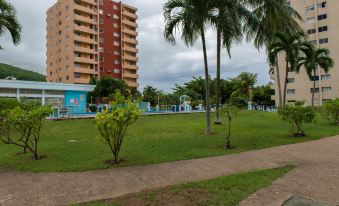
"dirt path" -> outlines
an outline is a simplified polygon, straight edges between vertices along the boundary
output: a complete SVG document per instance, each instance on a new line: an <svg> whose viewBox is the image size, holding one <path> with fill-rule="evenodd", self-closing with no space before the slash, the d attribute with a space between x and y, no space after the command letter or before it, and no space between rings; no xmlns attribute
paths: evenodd
<svg viewBox="0 0 339 206"><path fill-rule="evenodd" d="M70 203L81 202L118 197L125 194L153 188L177 184L190 181L194 181L213 178L230 174L294 164L297 168L276 182L270 187L259 191L248 199L242 202L241 205L261 205L279 205L292 195L300 196L330 203L339 204L339 136L311 142L284 146L230 155L182 161L138 167L123 168L73 173L41 173L19 172L4 169L0 169L0 204L5 206L30 205L64 205Z"/></svg>

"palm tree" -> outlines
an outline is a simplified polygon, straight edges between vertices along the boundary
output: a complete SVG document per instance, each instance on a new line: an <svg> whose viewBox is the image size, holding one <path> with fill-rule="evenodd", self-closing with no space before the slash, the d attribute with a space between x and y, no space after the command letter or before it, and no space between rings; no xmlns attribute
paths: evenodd
<svg viewBox="0 0 339 206"><path fill-rule="evenodd" d="M302 47L301 50L302 51L304 55L299 57L297 61L298 63L296 70L299 73L302 67L304 67L310 79L312 79L313 83L312 100L312 105L314 108L315 104L315 95L316 79L316 75L319 65L321 69L323 69L325 73L328 73L330 69L334 67L334 63L333 59L329 56L330 53L328 49L324 48L320 48L318 49L308 42L305 42Z"/></svg>
<svg viewBox="0 0 339 206"><path fill-rule="evenodd" d="M177 29L181 29L181 37L186 45L187 46L193 46L197 39L200 37L202 42L204 59L205 76L206 104L206 123L205 134L211 134L210 111L210 91L209 74L207 54L205 35L205 31L208 25L210 25L213 8L209 0L169 0L164 6L164 13L165 21L166 25L164 34L166 41L175 44L175 34Z"/></svg>
<svg viewBox="0 0 339 206"><path fill-rule="evenodd" d="M276 60L279 53L284 52L285 54L285 62L286 66L285 71L284 85L283 92L283 99L281 107L282 105L286 104L287 86L288 75L290 71L295 71L296 67L296 60L300 51L301 43L301 42L305 36L304 32L299 32L295 34L291 34L293 35L287 33L277 32L275 36L276 38L274 42L270 44L268 49L269 55L269 60L272 65L276 65L277 64Z"/></svg>
<svg viewBox="0 0 339 206"><path fill-rule="evenodd" d="M21 39L21 26L16 16L16 11L14 7L9 3L5 0L0 0L0 36L3 36L7 30L11 34L12 40L14 44L14 45L18 45ZM0 49L2 49L1 45Z"/></svg>
<svg viewBox="0 0 339 206"><path fill-rule="evenodd" d="M259 24L254 24L254 27L248 27L247 34L247 40L249 41L254 40L254 45L258 48L260 48L265 45L267 50L269 46L273 41L277 32L284 32L292 35L302 31L302 29L298 23L298 21L302 21L302 18L298 12L291 7L287 0L247 0L247 2L254 8L253 12L259 20ZM283 105L282 101L282 97L281 82L279 64L277 55L274 62L271 61L271 66L275 68L274 74L276 74L276 81L278 88L279 101L279 105Z"/></svg>
<svg viewBox="0 0 339 206"><path fill-rule="evenodd" d="M257 74L254 74L246 72L242 72L239 76L234 79L234 85L235 91L233 92L231 96L234 97L241 97L245 98L248 103L253 101L253 88L257 81Z"/></svg>
<svg viewBox="0 0 339 206"><path fill-rule="evenodd" d="M221 57L221 46L225 47L230 58L231 58L230 51L232 44L241 42L243 38L243 26L246 26L249 20L255 21L256 19L250 10L247 8L240 2L232 0L216 0L212 1L216 11L214 17L213 15L212 21L216 29L217 33L217 68L216 75L217 73L216 82L216 111L215 124L221 124L220 116L221 92L221 63L220 65Z"/></svg>

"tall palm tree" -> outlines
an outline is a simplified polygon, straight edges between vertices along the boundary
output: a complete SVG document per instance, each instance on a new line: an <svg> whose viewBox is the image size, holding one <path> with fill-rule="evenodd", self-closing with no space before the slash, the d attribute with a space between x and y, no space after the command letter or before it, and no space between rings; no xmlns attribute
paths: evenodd
<svg viewBox="0 0 339 206"><path fill-rule="evenodd" d="M216 111L215 124L221 124L220 116L221 92L221 54L221 47L225 47L230 58L231 58L230 50L233 43L240 43L243 38L243 26L246 26L248 22L256 22L256 18L252 13L245 5L238 1L234 0L213 0L213 6L216 10L212 19L212 22L217 32L217 68L216 75L217 73L216 82Z"/></svg>
<svg viewBox="0 0 339 206"><path fill-rule="evenodd" d="M312 79L313 83L312 100L312 105L314 108L315 104L315 93L316 81L317 71L319 67L324 70L325 73L328 73L330 69L334 67L334 63L333 59L329 56L330 52L327 48L320 48L318 49L308 42L305 42L302 47L301 50L304 54L298 58L297 61L298 62L296 70L299 73L302 67L305 69L310 79ZM321 78L320 75L319 78Z"/></svg>
<svg viewBox="0 0 339 206"><path fill-rule="evenodd" d="M3 36L7 30L11 34L12 40L14 44L15 45L19 44L19 43L21 39L21 26L16 16L16 11L14 7L9 3L5 0L0 0L0 36ZM2 49L1 45L0 49Z"/></svg>
<svg viewBox="0 0 339 206"><path fill-rule="evenodd" d="M248 27L247 34L247 40L254 40L254 45L258 48L260 48L265 45L267 50L269 46L273 41L277 32L284 32L292 35L302 31L302 29L297 21L302 21L302 18L298 12L289 4L287 0L244 0L253 8L254 8L253 12L257 17L259 19L259 23L254 25L254 27ZM275 68L274 74L276 74L276 82L278 87L279 105L283 105L279 64L277 56L276 56L272 66ZM268 50L267 53L268 56Z"/></svg>
<svg viewBox="0 0 339 206"><path fill-rule="evenodd" d="M249 72L242 72L239 76L234 79L234 87L235 91L233 92L231 96L234 97L241 97L245 98L248 103L253 101L253 88L257 81L257 74L247 73Z"/></svg>
<svg viewBox="0 0 339 206"><path fill-rule="evenodd" d="M181 30L181 37L186 45L187 46L193 46L198 38L200 37L202 42L204 59L205 76L206 104L206 123L205 134L211 134L210 109L210 93L209 72L207 55L205 31L210 24L213 11L212 3L208 0L169 0L164 6L164 13L165 21L166 25L164 34L166 41L175 44L175 34L178 28Z"/></svg>
<svg viewBox="0 0 339 206"><path fill-rule="evenodd" d="M295 34L291 34L279 32L277 32L275 36L276 38L274 42L270 44L268 49L269 55L269 60L272 65L276 65L277 63L276 61L278 54L284 52L285 54L285 62L286 66L285 71L284 85L283 92L283 97L282 106L287 103L286 102L287 88L287 84L288 76L289 72L297 70L296 69L296 63L298 55L300 51L301 43L306 35L302 32L299 32Z"/></svg>

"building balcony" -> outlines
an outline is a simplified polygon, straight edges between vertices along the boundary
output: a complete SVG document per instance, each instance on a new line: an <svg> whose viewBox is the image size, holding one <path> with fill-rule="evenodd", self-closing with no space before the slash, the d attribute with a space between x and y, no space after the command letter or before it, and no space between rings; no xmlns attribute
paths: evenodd
<svg viewBox="0 0 339 206"><path fill-rule="evenodd" d="M77 41L90 44L97 44L97 42L93 39L88 38L90 37L83 37L75 35L75 38L74 36L75 41Z"/></svg>
<svg viewBox="0 0 339 206"><path fill-rule="evenodd" d="M134 82L130 82L126 80L124 81L127 83L128 87L132 87L135 88L139 87L139 83Z"/></svg>
<svg viewBox="0 0 339 206"><path fill-rule="evenodd" d="M131 52L138 53L139 50L136 48L125 46L123 46L122 49L123 51L127 51Z"/></svg>
<svg viewBox="0 0 339 206"><path fill-rule="evenodd" d="M88 78L74 78L74 83L77 84L89 84L89 80L91 79Z"/></svg>
<svg viewBox="0 0 339 206"><path fill-rule="evenodd" d="M134 70L139 70L139 67L135 65L123 64L123 68L125 69Z"/></svg>
<svg viewBox="0 0 339 206"><path fill-rule="evenodd" d="M78 4L75 4L74 6L74 10L80 11L83 12L94 15L98 15L98 13L93 9L87 8Z"/></svg>
<svg viewBox="0 0 339 206"><path fill-rule="evenodd" d="M139 60L138 57L128 56L130 55L125 55L121 58L123 59L137 62Z"/></svg>
<svg viewBox="0 0 339 206"><path fill-rule="evenodd" d="M139 78L139 74L125 73L123 73L123 77L134 79L138 79Z"/></svg>
<svg viewBox="0 0 339 206"><path fill-rule="evenodd" d="M99 73L94 70L95 69L84 68L75 68L75 72L79 73L88 74L96 74Z"/></svg>
<svg viewBox="0 0 339 206"><path fill-rule="evenodd" d="M87 48L79 47L74 47L74 51L79 52L90 54L97 54L97 52L95 50Z"/></svg>
<svg viewBox="0 0 339 206"><path fill-rule="evenodd" d="M95 25L98 23L92 19L88 17L86 17L79 15L75 14L74 17L75 20L90 24Z"/></svg>
<svg viewBox="0 0 339 206"><path fill-rule="evenodd" d="M138 44L138 40L133 39L124 37L122 40L122 41L137 45Z"/></svg>
<svg viewBox="0 0 339 206"><path fill-rule="evenodd" d="M131 30L127 28L123 28L122 31L122 32L132 35L136 36L139 34L135 31Z"/></svg>
<svg viewBox="0 0 339 206"><path fill-rule="evenodd" d="M76 0L76 1L85 3L97 6L98 3L93 0Z"/></svg>
<svg viewBox="0 0 339 206"><path fill-rule="evenodd" d="M93 64L97 64L98 63L95 59L85 58L79 57L75 57L74 60L75 62L82 63Z"/></svg>
<svg viewBox="0 0 339 206"><path fill-rule="evenodd" d="M275 74L270 74L270 78L271 80L275 80Z"/></svg>
<svg viewBox="0 0 339 206"><path fill-rule="evenodd" d="M139 18L138 17L137 15L126 10L125 9L122 13L123 15L133 19L135 20Z"/></svg>
<svg viewBox="0 0 339 206"><path fill-rule="evenodd" d="M122 19L122 24L124 24L130 26L134 28L137 28L138 26L138 24L134 22L124 19L123 21Z"/></svg>
<svg viewBox="0 0 339 206"><path fill-rule="evenodd" d="M96 35L98 32L94 30L89 28L89 27L82 26L78 26L76 25L74 30L77 31L84 32L84 33Z"/></svg>

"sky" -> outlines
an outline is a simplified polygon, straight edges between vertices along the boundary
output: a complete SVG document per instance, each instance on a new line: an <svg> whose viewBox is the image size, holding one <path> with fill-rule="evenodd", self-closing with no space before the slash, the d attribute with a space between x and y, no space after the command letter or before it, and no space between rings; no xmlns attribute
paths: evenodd
<svg viewBox="0 0 339 206"><path fill-rule="evenodd" d="M169 44L163 39L164 22L162 14L162 6L166 0L125 0L124 2L138 8L139 42L139 58L140 90L147 85L151 85L169 93L175 84L182 84L197 76L204 76L203 57L201 41L197 41L194 47L189 48L184 45L179 37L175 46ZM0 45L5 49L0 51L0 62L9 64L44 74L46 69L46 12L48 8L54 4L57 0L8 0L16 8L20 22L23 28L22 41L18 46L14 46L11 42L10 36L7 34L0 39ZM242 42L242 44L233 46L231 52L231 60L224 50L222 53L222 63L221 70L222 78L232 78L244 71L258 74L258 85L263 85L269 83L268 67L264 50L259 51L253 47L251 43ZM207 31L207 42L208 58L211 76L215 78L216 62L216 36L214 31Z"/></svg>

